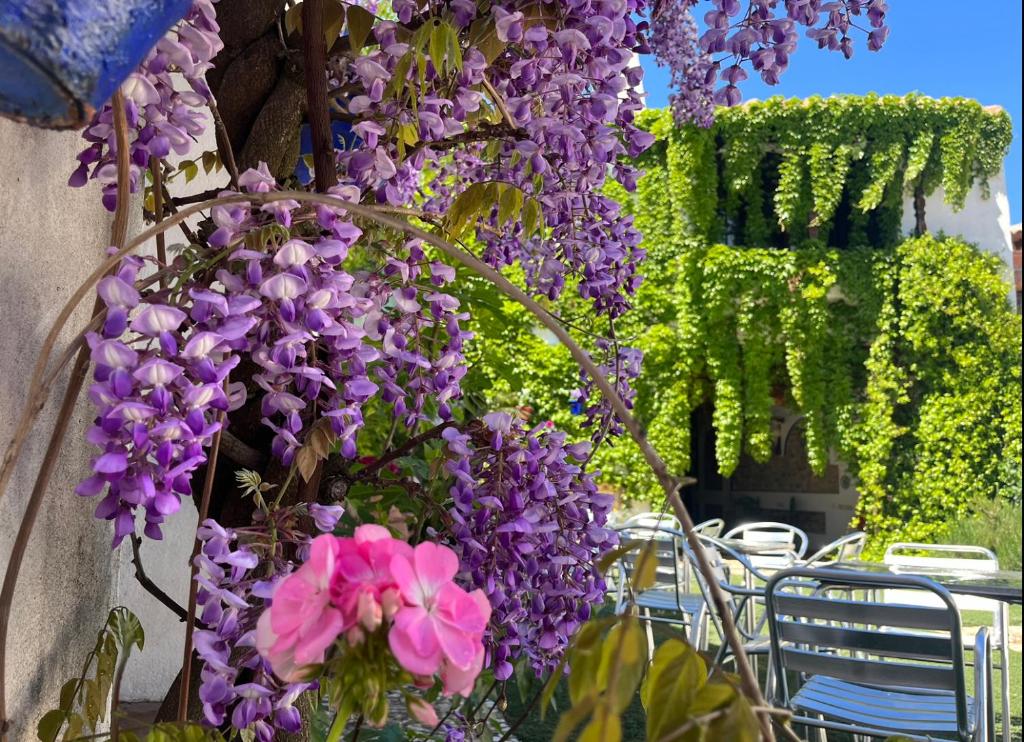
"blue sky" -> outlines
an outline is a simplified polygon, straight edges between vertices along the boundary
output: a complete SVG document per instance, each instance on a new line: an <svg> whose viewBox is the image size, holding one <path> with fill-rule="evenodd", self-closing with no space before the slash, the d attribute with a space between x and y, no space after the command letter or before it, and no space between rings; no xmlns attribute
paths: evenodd
<svg viewBox="0 0 1024 742"><path fill-rule="evenodd" d="M862 36L858 36L854 57L847 62L839 53L818 50L811 40L803 38L778 86L765 86L756 74L740 85L745 98L765 98L775 94L793 97L847 93L905 94L914 91L935 97L962 96L976 99L985 105L1001 105L1012 117L1014 138L1005 164L1012 223L1022 221L1021 122L1022 53L1021 48L1021 0L975 0L966 4L961 0L892 0L888 17L891 30L886 46L879 52L868 52ZM657 67L650 56L643 57L648 104L653 107L665 106L670 92L667 71ZM700 12L711 5L705 2L698 5Z"/></svg>

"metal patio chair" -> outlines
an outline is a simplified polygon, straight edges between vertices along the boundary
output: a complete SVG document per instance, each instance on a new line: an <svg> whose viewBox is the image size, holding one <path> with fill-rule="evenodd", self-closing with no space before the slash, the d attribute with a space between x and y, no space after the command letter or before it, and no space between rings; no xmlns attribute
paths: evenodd
<svg viewBox="0 0 1024 742"><path fill-rule="evenodd" d="M725 525L724 520L720 518L712 518L699 523L694 526L694 532L698 534L715 538L720 537Z"/></svg>
<svg viewBox="0 0 1024 742"><path fill-rule="evenodd" d="M860 530L845 535L824 546L801 562L802 566L825 566L832 563L854 561L858 559L863 551L866 540L866 534Z"/></svg>
<svg viewBox="0 0 1024 742"><path fill-rule="evenodd" d="M901 542L892 544L887 548L883 561L887 564L899 567L933 569L968 572L999 572L998 558L990 549L972 545L943 545ZM1003 742L1010 742L1011 727L1010 692L1009 613L1008 604L986 598L964 595L955 595L954 600L959 610L982 611L991 614L993 623L991 639L994 667L1001 672L1001 695L1002 736ZM965 648L973 645L973 636L964 636ZM902 597L898 593L888 592L887 599L898 599ZM935 604L935 599L928 601L929 606Z"/></svg>
<svg viewBox="0 0 1024 742"><path fill-rule="evenodd" d="M642 527L651 527L656 528L663 527L678 530L682 530L682 526L679 520L673 513L665 512L652 512L654 511L636 514L628 518L620 527L624 528L637 526Z"/></svg>
<svg viewBox="0 0 1024 742"><path fill-rule="evenodd" d="M913 575L882 575L827 568L797 567L777 572L768 582L765 595L773 665L778 679L774 701L794 711L793 722L819 730L819 740L827 729L872 737L902 736L915 740L950 740L962 742L993 742L991 668L987 630L981 630L975 640L975 685L973 698L967 692L960 618L953 597L945 588L926 578ZM915 591L936 599L943 607L850 600L848 594L858 591L872 593L892 589ZM787 673L796 673L802 680L794 693Z"/></svg>
<svg viewBox="0 0 1024 742"><path fill-rule="evenodd" d="M745 653L755 658L768 655L770 643L766 633L763 613L760 617L755 615L756 606L763 600L763 587L769 577L753 566L746 556L711 537L700 536L705 556L725 597L726 607L730 612L742 639ZM727 661L732 653L727 641L721 617L715 609L710 587L698 568L696 556L688 547L686 553L702 595L708 607L705 619L705 627L701 632L702 643L699 648L708 649L709 631L706 627L708 616L719 638L719 646L714 662L718 664ZM726 560L737 563L745 571L743 585L735 585L731 580L730 567ZM774 677L770 666L766 685L771 686Z"/></svg>
<svg viewBox="0 0 1024 742"><path fill-rule="evenodd" d="M641 618L645 625L652 654L654 650L653 622L682 625L694 647L702 643L702 627L706 622L706 605L702 595L688 592L684 580L685 534L677 529L651 526L626 526L618 529L620 544L636 541L654 542L654 554L657 561L654 585L631 597L642 613ZM616 615L623 610L636 566L643 550L643 547L628 552L619 559L619 589L616 604Z"/></svg>
<svg viewBox="0 0 1024 742"><path fill-rule="evenodd" d="M723 539L735 539L753 543L777 545L788 553L755 555L749 555L750 562L760 570L778 570L791 566L803 558L807 552L809 540L805 532L793 525L777 522L756 522L739 525L724 533Z"/></svg>

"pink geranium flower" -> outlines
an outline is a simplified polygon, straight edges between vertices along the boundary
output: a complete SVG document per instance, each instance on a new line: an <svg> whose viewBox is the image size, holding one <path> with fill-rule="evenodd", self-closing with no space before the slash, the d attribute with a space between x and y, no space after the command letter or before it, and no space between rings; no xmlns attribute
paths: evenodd
<svg viewBox="0 0 1024 742"><path fill-rule="evenodd" d="M330 587L338 564L339 540L330 535L322 535L312 541L309 560L280 583L274 591L270 608L261 615L257 626L256 643L258 651L269 661L276 675L286 682L295 682L302 679L308 666L323 662L326 651L343 630L344 621L341 613L331 602Z"/></svg>
<svg viewBox="0 0 1024 742"><path fill-rule="evenodd" d="M469 594L451 582L458 569L458 557L448 548L427 542L419 544L411 554L398 554L391 561L390 568L404 605L397 611L389 636L390 648L401 666L415 675L428 676L440 672L445 680L446 693L467 693L483 662L482 636L490 614L490 606L481 590Z"/></svg>
<svg viewBox="0 0 1024 742"><path fill-rule="evenodd" d="M343 631L348 631L357 624L369 631L375 631L386 617L390 619L399 607L401 599L390 569L391 559L397 555L411 557L413 549L408 544L392 537L388 529L383 526L368 524L357 528L353 538L339 538L339 551L336 571L331 587L331 599L343 616Z"/></svg>

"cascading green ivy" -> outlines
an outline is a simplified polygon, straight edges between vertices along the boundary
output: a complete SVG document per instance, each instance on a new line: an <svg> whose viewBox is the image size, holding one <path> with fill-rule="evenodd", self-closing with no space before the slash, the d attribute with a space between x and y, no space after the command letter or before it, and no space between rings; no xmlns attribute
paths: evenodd
<svg viewBox="0 0 1024 742"><path fill-rule="evenodd" d="M704 402L712 402L719 472L731 475L744 452L763 462L771 455L771 408L782 393L787 407L804 415L809 464L819 473L827 464L831 449L839 452L858 479L857 525L887 539L931 539L980 499L989 499L1014 483L1006 482L1007 460L1021 462L1021 324L1010 308L1000 262L955 239L924 237L907 240L896 248L837 250L811 243L793 251L693 245L661 268L637 298L637 319L618 327L619 337L645 352L644 371L638 383L637 412L654 444L678 474L691 470L690 417ZM496 362L475 367L501 369L500 376L474 382L503 405L529 404L538 418L580 432L568 398L578 379L568 351L537 334L529 316L507 303L494 316L492 330L476 349ZM604 482L630 498L659 503L662 493L632 443L621 439L599 450L594 461Z"/></svg>
<svg viewBox="0 0 1024 742"><path fill-rule="evenodd" d="M898 242L904 189L930 195L941 185L946 203L961 209L973 183L979 182L987 195L987 178L997 174L1012 136L1011 123L1006 112L986 109L975 101L961 98L934 99L914 94L903 97L870 95L799 99L772 98L718 111L715 124L708 130L674 127L668 110L646 111L637 123L658 136L660 147L648 158L667 168L677 233L703 237L709 242L755 245L803 243L811 227L823 240L834 233L837 213L845 196L853 212L874 217L874 235L858 228L827 241L834 245L893 245ZM771 209L770 220L765 220L765 204Z"/></svg>
<svg viewBox="0 0 1024 742"><path fill-rule="evenodd" d="M872 544L936 537L950 519L1009 487L1006 471L1020 471L1020 321L1009 307L1001 263L956 240L925 237L900 242L903 197L907 192L931 193L941 185L950 204L962 204L971 185L997 172L1009 141L1009 120L970 101L867 96L799 101L771 100L722 111L712 130L676 129L667 112L645 111L637 120L659 138L640 163L646 172L632 195L619 188L612 194L634 215L649 257L633 309L615 327L616 337L644 353L644 370L637 382L636 413L673 472L691 471L691 414L705 403L712 403L718 470L730 476L744 452L760 462L771 456L771 407L778 402L803 415L809 465L821 472L835 450L860 480L856 524L878 536ZM536 417L580 433L568 396L579 380L569 353L538 332L529 314L498 297L476 296L473 303L492 308L476 320L490 325L473 351L491 360L475 366L467 383L500 405L530 405ZM632 442L618 439L600 448L592 462L603 482L628 498L660 503L661 491ZM569 319L582 317L576 298L564 297L552 310ZM493 369L493 378L481 378L479 368ZM736 248L741 240L766 247Z"/></svg>

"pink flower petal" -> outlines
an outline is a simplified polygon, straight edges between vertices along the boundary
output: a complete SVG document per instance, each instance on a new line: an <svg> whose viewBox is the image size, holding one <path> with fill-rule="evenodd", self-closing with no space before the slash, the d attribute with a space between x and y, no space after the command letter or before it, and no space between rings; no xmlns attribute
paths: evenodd
<svg viewBox="0 0 1024 742"><path fill-rule="evenodd" d="M458 558L451 549L429 542L424 542L414 548L414 561L417 578L423 590L426 595L436 595L446 583L450 583L458 570Z"/></svg>
<svg viewBox="0 0 1024 742"><path fill-rule="evenodd" d="M395 657L403 668L416 675L431 675L437 672L444 658L431 621L424 609L417 607L408 607L401 610L396 614L394 623L389 634L389 644Z"/></svg>
<svg viewBox="0 0 1024 742"><path fill-rule="evenodd" d="M326 650L341 633L343 620L340 612L333 608L326 608L313 624L312 631L303 634L296 643L294 655L297 663L302 664L316 664L323 661Z"/></svg>
<svg viewBox="0 0 1024 742"><path fill-rule="evenodd" d="M458 694L469 697L473 690L477 678L482 668L484 659L484 651L483 646L479 645L478 650L468 668L462 669L456 667L450 663L445 663L441 670L441 675L444 685L444 694L448 696Z"/></svg>
<svg viewBox="0 0 1024 742"><path fill-rule="evenodd" d="M324 534L312 540L309 559L300 570L308 570L313 578L313 583L321 589L326 590L329 586L336 567L339 548L338 541L332 534Z"/></svg>
<svg viewBox="0 0 1024 742"><path fill-rule="evenodd" d="M392 538L390 531L384 526L373 524L364 524L356 528L354 534L354 539L357 544L361 544L388 539Z"/></svg>
<svg viewBox="0 0 1024 742"><path fill-rule="evenodd" d="M422 724L429 727L435 727L439 724L439 719L436 711L433 706L428 703L424 700L419 698L410 698L407 705L410 713L414 718Z"/></svg>

